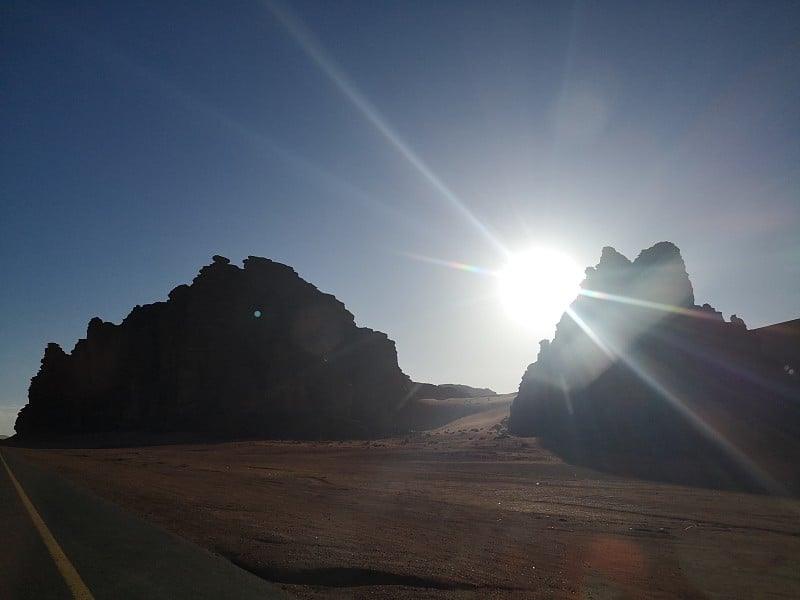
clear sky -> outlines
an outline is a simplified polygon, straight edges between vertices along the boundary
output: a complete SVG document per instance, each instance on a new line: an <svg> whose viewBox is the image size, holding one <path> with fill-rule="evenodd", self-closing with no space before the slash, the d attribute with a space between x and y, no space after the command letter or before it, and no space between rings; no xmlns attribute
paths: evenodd
<svg viewBox="0 0 800 600"><path fill-rule="evenodd" d="M661 239L675 242L683 252L699 303L707 302L755 327L800 316L800 8L798 2L539 2L397 1L55 2L6 0L0 10L0 434L8 433L49 340L70 351L93 315L118 323L134 305L163 300L174 286L190 281L215 253L237 262L252 254L291 264L302 277L344 302L361 325L384 331L397 343L400 366L416 381L455 382L513 392L550 329L523 327L508 316L498 299L495 271L514 253L535 245L557 248L583 267L596 264L605 244L631 257Z"/></svg>

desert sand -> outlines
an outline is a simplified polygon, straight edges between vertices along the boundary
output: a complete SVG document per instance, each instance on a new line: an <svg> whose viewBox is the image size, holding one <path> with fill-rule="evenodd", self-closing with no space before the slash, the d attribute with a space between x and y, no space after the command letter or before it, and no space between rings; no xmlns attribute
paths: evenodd
<svg viewBox="0 0 800 600"><path fill-rule="evenodd" d="M430 407L428 429L395 438L366 441L248 441L213 444L169 445L106 449L15 449L20 455L170 531L220 555L303 598L800 598L800 501L625 478L570 465L539 446L535 438L508 437L504 424L513 395L488 398L446 401Z"/></svg>

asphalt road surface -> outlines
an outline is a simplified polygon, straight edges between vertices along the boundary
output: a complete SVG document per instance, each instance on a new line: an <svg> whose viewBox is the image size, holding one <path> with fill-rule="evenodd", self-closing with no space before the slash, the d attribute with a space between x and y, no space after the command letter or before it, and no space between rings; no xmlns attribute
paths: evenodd
<svg viewBox="0 0 800 600"><path fill-rule="evenodd" d="M0 465L0 599L100 600L153 599L284 599L290 595L228 562L161 529L146 523L120 508L90 494L48 472L29 464L7 449L2 449Z"/></svg>

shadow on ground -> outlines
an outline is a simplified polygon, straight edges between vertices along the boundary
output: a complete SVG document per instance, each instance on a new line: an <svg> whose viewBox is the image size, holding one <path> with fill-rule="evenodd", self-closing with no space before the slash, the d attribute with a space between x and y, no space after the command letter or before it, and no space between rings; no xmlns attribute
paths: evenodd
<svg viewBox="0 0 800 600"><path fill-rule="evenodd" d="M262 565L254 566L236 557L226 556L233 564L270 582L285 584L339 588L377 586L400 586L450 591L463 590L479 590L482 586L468 583L451 581L356 567L332 567L308 569L288 569ZM493 585L493 590L498 587Z"/></svg>

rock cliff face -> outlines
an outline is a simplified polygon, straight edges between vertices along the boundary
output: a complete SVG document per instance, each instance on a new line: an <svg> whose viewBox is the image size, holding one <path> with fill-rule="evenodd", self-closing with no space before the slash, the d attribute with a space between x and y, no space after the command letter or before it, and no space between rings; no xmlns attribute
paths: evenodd
<svg viewBox="0 0 800 600"><path fill-rule="evenodd" d="M665 241L643 251L633 263L612 248L604 248L598 266L587 269L582 292L561 319L552 342L542 341L537 361L528 367L511 410L509 428L515 434L541 436L543 442L572 460L640 475L721 486L778 489L800 489L794 458L800 449L795 438L800 422L800 385L795 370L766 348L763 335L747 330L745 323L734 315L728 323L711 305L696 306L691 283L678 248Z"/></svg>
<svg viewBox="0 0 800 600"><path fill-rule="evenodd" d="M20 436L111 431L194 432L226 436L325 437L373 435L391 430L391 417L411 389L411 381L398 367L395 345L385 334L356 326L353 315L334 296L322 293L298 276L290 267L264 258L248 257L241 269L222 256L214 256L212 264L203 268L191 285L180 285L169 293L169 301L135 307L119 326L94 317L89 323L86 339L80 339L69 355L54 343L47 346L40 370L30 383L29 404L22 409L14 427Z"/></svg>

